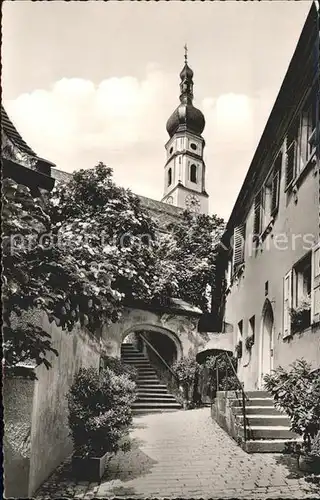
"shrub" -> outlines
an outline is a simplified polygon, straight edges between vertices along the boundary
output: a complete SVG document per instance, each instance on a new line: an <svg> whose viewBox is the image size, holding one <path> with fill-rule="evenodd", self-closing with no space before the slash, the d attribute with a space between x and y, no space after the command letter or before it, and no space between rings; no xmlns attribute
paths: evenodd
<svg viewBox="0 0 320 500"><path fill-rule="evenodd" d="M240 388L236 377L229 363L225 357L220 357L216 362L216 356L209 356L205 362L204 367L208 369L209 373L209 379L210 389L217 390L234 390ZM229 356L232 365L236 372L237 366L237 361L235 357ZM216 366L218 366L218 389L217 386L217 375Z"/></svg>
<svg viewBox="0 0 320 500"><path fill-rule="evenodd" d="M243 352L242 346L242 342L240 339L239 341L235 347L236 356L238 359L242 358L242 350Z"/></svg>
<svg viewBox="0 0 320 500"><path fill-rule="evenodd" d="M107 356L106 355L103 359L104 368L109 368L117 375L127 375L132 381L136 382L138 376L138 372L136 368L133 366L122 362L121 359Z"/></svg>
<svg viewBox="0 0 320 500"><path fill-rule="evenodd" d="M318 434L320 430L320 370L311 370L311 367L305 360L301 359L292 364L290 369L286 370L280 366L269 375L265 375L265 387L273 395L276 405L285 411L288 415L291 421L291 429L295 432L303 437L303 448L306 453L310 453L312 442Z"/></svg>
<svg viewBox="0 0 320 500"><path fill-rule="evenodd" d="M254 344L255 340L253 333L252 335L248 336L245 341L245 346L248 351L252 351L251 350Z"/></svg>
<svg viewBox="0 0 320 500"><path fill-rule="evenodd" d="M184 357L177 361L172 365L172 369L176 376L179 382L182 386L184 390L184 397L188 402L190 389L193 385L197 375L200 371L200 366L197 362L196 359L189 356L190 357Z"/></svg>
<svg viewBox="0 0 320 500"><path fill-rule="evenodd" d="M116 375L109 367L99 372L93 368L81 368L74 381L67 396L69 413L68 420L74 447L74 455L80 457L101 456L107 452L114 452L120 448L125 449L127 444L120 446L119 441L127 435L132 419L131 404L135 397L135 383L126 375Z"/></svg>

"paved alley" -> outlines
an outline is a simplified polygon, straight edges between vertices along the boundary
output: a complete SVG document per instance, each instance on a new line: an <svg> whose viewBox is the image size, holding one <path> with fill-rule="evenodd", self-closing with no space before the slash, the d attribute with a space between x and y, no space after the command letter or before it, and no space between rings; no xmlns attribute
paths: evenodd
<svg viewBox="0 0 320 500"><path fill-rule="evenodd" d="M117 454L109 464L101 483L76 482L71 480L70 463L66 463L55 472L38 492L37 498L72 498L117 497L140 498L152 497L213 498L244 498L248 499L287 498L320 498L320 477L306 476L296 469L295 461L291 457L273 454L247 454L211 419L209 407L195 410L141 416L135 417L131 434L132 440L132 448L130 452Z"/></svg>

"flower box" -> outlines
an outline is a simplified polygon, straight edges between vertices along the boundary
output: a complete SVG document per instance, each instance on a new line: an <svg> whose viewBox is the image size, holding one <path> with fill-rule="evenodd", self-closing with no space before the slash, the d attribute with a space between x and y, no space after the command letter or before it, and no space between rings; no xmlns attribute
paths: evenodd
<svg viewBox="0 0 320 500"><path fill-rule="evenodd" d="M112 455L110 452L106 452L105 454L100 457L82 457L72 456L72 470L77 479L80 479L85 481L96 482L100 480L104 473L106 468L107 463L110 461Z"/></svg>

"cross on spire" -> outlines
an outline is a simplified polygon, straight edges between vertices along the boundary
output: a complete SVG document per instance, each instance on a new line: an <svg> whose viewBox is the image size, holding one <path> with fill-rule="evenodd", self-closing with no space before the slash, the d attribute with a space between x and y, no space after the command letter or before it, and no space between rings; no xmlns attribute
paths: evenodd
<svg viewBox="0 0 320 500"><path fill-rule="evenodd" d="M187 55L188 51L187 44L184 45L184 49L185 53L184 51L184 56L185 64L187 64Z"/></svg>

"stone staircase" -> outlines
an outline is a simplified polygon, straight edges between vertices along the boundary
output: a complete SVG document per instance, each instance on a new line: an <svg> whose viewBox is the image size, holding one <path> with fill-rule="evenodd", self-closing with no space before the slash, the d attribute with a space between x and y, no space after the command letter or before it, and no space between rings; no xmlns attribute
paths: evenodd
<svg viewBox="0 0 320 500"><path fill-rule="evenodd" d="M121 345L121 359L123 363L134 366L138 370L137 391L137 400L132 404L133 414L136 415L161 412L176 411L182 408L182 404L178 403L173 395L169 393L166 385L161 383L155 371L147 357L136 349L133 344L126 343Z"/></svg>
<svg viewBox="0 0 320 500"><path fill-rule="evenodd" d="M290 421L286 414L281 413L274 405L274 401L270 394L265 391L249 391L245 393L248 398L246 401L246 417L247 439L245 443L244 438L244 432L242 404L241 392L228 391L230 392L218 392L215 402L212 407L212 416L232 437L240 443L243 449L249 453L254 453L283 452L286 448L286 443L294 441L300 440L300 437L290 430Z"/></svg>

